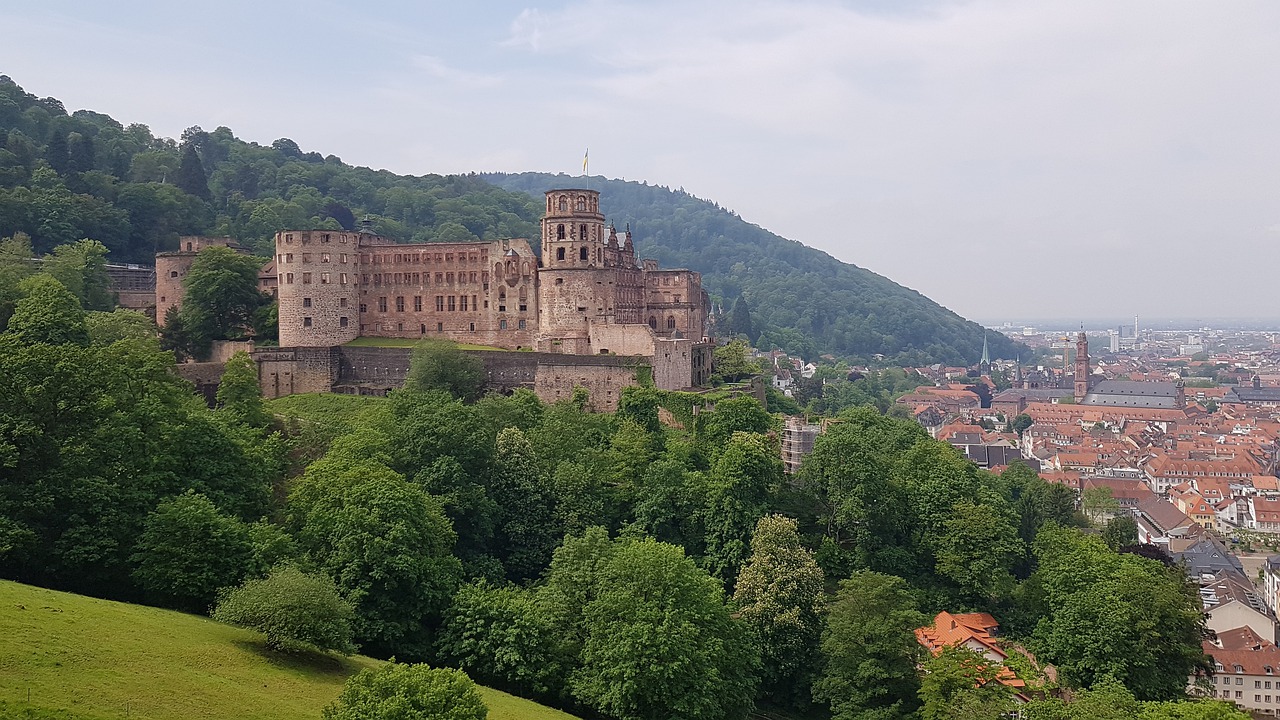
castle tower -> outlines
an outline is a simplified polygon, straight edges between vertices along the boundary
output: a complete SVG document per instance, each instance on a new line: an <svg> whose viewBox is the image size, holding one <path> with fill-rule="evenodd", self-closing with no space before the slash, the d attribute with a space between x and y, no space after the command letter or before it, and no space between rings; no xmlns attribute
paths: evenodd
<svg viewBox="0 0 1280 720"><path fill-rule="evenodd" d="M1090 364L1088 350L1088 340L1086 334L1082 329L1078 335L1076 346L1077 352L1075 361L1074 378L1074 398L1077 403L1082 402L1089 390Z"/></svg>
<svg viewBox="0 0 1280 720"><path fill-rule="evenodd" d="M287 231L277 233L275 239L279 297L278 313L279 340L281 347L328 347L350 342L360 335L359 262L359 233L322 230L317 231Z"/></svg>
<svg viewBox="0 0 1280 720"><path fill-rule="evenodd" d="M589 344L589 320L601 320L615 313L614 285L604 268L607 237L604 218L599 209L599 192L585 189L562 189L547 191L545 212L541 230L542 266L539 270L539 350L577 354L592 354Z"/></svg>

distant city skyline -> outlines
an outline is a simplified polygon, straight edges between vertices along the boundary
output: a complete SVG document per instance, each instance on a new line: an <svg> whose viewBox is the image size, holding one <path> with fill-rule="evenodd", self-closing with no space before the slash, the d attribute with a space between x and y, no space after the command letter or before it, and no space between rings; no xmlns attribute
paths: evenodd
<svg viewBox="0 0 1280 720"><path fill-rule="evenodd" d="M536 171L581 173L584 150L591 147L591 172L683 189L738 212L745 219L906 285L973 320L995 317L1007 306L1029 316L1097 318L1122 312L1165 317L1273 317L1275 271L1280 259L1280 96L1271 91L1280 61L1280 4L1257 1L1230 5L996 0L681 2L592 1L453 3L220 3L216 8L154 2L111 4L57 0L0 7L7 32L0 69L29 91L177 137L188 125L227 126L244 139L264 144L289 136L305 150L337 155L349 163L409 174Z"/></svg>

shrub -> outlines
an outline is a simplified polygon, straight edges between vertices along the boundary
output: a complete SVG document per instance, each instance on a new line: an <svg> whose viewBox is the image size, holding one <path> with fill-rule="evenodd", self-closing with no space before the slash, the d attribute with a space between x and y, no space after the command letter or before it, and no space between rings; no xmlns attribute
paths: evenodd
<svg viewBox="0 0 1280 720"><path fill-rule="evenodd" d="M354 613L353 606L340 596L333 581L325 575L305 573L292 565L275 569L266 579L248 581L239 587L223 593L212 615L218 621L250 628L265 633L267 647L277 650L293 652L309 649L332 650L351 655L356 649L352 641Z"/></svg>

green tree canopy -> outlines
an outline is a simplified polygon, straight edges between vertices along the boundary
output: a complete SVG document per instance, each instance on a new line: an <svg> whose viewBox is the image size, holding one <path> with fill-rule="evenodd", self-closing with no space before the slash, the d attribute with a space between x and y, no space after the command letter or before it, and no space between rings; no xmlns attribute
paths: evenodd
<svg viewBox="0 0 1280 720"><path fill-rule="evenodd" d="M85 321L85 314L75 296L49 274L39 274L23 280L18 287L23 296L16 304L13 313L10 317L6 331L24 343L70 344L84 346L89 345L89 336Z"/></svg>
<svg viewBox="0 0 1280 720"><path fill-rule="evenodd" d="M183 328L191 337L199 356L212 340L237 339L243 337L250 326L255 312L265 301L258 289L258 271L262 264L261 259L239 254L227 247L211 246L200 251L183 280L186 290L180 314Z"/></svg>
<svg viewBox="0 0 1280 720"><path fill-rule="evenodd" d="M325 575L305 573L293 565L276 568L264 579L252 579L221 594L212 615L218 621L250 628L264 633L268 648L289 652L312 649L329 650L351 655L356 649L352 641L354 614L353 606L340 596L333 581Z"/></svg>
<svg viewBox="0 0 1280 720"><path fill-rule="evenodd" d="M465 402L473 402L480 398L487 379L482 360L461 350L455 342L445 340L425 339L418 342L413 349L409 371L405 384L406 388L417 391L443 390Z"/></svg>
<svg viewBox="0 0 1280 720"><path fill-rule="evenodd" d="M476 686L462 671L446 668L431 668L425 665L408 665L392 662L373 669L364 669L348 680L339 697L322 711L323 720L485 720L488 711Z"/></svg>
<svg viewBox="0 0 1280 720"><path fill-rule="evenodd" d="M189 492L163 503L148 517L132 559L135 564L134 577L141 587L159 601L169 606L204 612L215 600L218 590L238 584L247 572L251 555L251 545L247 529L239 520L221 513L208 498L193 492Z"/></svg>

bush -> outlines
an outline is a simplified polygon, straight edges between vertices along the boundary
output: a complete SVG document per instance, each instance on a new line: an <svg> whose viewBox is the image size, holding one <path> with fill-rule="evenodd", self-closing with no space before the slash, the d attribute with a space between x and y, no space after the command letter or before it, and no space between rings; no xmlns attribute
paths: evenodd
<svg viewBox="0 0 1280 720"><path fill-rule="evenodd" d="M250 628L265 633L268 648L289 652L311 649L332 650L351 655L356 649L352 641L354 613L353 606L340 596L333 581L325 575L305 573L292 565L275 569L266 579L248 581L239 587L223 593L212 615L218 621Z"/></svg>
<svg viewBox="0 0 1280 720"><path fill-rule="evenodd" d="M406 665L393 662L376 669L363 670L348 681L339 697L323 711L323 720L486 720L487 710L475 685L464 672L452 669L434 669L422 664Z"/></svg>
<svg viewBox="0 0 1280 720"><path fill-rule="evenodd" d="M131 559L136 567L132 576L153 600L169 606L203 613L215 599L220 589L241 582L252 555L248 528L236 518L224 514L204 495L189 491L182 495L161 503L148 517Z"/></svg>

